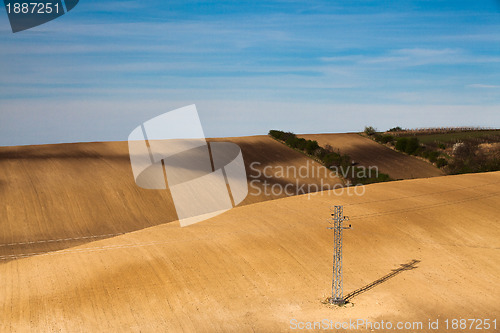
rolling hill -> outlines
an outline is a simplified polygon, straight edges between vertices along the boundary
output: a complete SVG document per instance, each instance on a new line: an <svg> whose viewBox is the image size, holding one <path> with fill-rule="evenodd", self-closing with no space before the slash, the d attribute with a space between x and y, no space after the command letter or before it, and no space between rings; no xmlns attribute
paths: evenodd
<svg viewBox="0 0 500 333"><path fill-rule="evenodd" d="M498 208L500 204L500 172L440 177L366 185L362 197L347 193L345 189L291 197L241 206L209 220L181 229L177 222L158 225L54 252L40 253L0 264L0 274L3 282L0 286L0 331L204 331L208 332L233 331L292 331L294 323L327 320L342 322L361 319L373 322L423 322L423 332L433 332L426 327L428 321L462 318L494 319L499 310L500 233ZM330 291L331 276L332 232L326 228L331 204L342 204L354 228L344 233L344 291L351 296L349 306L336 308L323 303ZM62 219L55 221L76 233L81 232L81 225L68 223ZM79 209L76 203L65 208L70 211ZM137 211L138 219L152 213ZM94 202L103 204L98 195Z"/></svg>
<svg viewBox="0 0 500 333"><path fill-rule="evenodd" d="M366 167L373 166L377 166L380 172L388 174L392 179L408 179L434 177L445 175L442 171L429 163L411 156L395 151L371 140L355 133L348 133L344 134L300 134L299 136L309 140L315 140L323 147L328 144L332 146L334 150L338 150L343 154L348 154L358 164Z"/></svg>
<svg viewBox="0 0 500 333"><path fill-rule="evenodd" d="M0 255L15 255L19 253L57 250L176 220L177 216L169 190L145 190L135 185L130 164L127 142L97 142L31 146L0 147L0 201L2 205L0 212L1 229L0 244L11 244L0 248ZM216 139L211 141L227 141L236 143L241 147L249 180L256 180L249 189L249 194L240 206L287 196L284 192L264 190L264 180L271 186L277 184L282 187L289 182L288 193L302 193L310 188L301 186L309 184L323 184L328 188L342 185L341 181L334 175L325 176L317 170L327 171L324 167L301 154L265 136ZM305 176L297 180L293 177L293 173L277 174L281 167L303 168ZM312 191L322 188L311 187Z"/></svg>

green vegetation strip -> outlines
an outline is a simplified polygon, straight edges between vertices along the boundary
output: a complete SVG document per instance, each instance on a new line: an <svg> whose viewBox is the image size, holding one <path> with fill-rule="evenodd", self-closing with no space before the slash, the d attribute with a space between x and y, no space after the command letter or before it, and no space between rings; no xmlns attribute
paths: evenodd
<svg viewBox="0 0 500 333"><path fill-rule="evenodd" d="M500 145L500 130L487 130L481 129L475 130L445 129L404 130L400 127L393 128L383 133L377 132L375 128L369 126L363 131L367 136L380 143L388 145L393 147L397 150L405 153L411 155L423 157L440 168L448 174L457 174L496 171L500 170ZM494 147L490 150L484 149L480 144L488 144ZM431 133L439 132L435 134Z"/></svg>
<svg viewBox="0 0 500 333"><path fill-rule="evenodd" d="M337 174L344 177L351 184L368 184L393 180L386 174L378 172L374 175L370 172L367 172L365 167L359 167L352 165L352 160L350 156L346 154L340 154L339 150L337 152L329 145L322 147L314 140L308 140L297 137L293 132L285 132L278 130L270 130L269 135L273 138L287 145L288 146L305 154L309 157L321 163L330 170L334 169L337 170Z"/></svg>

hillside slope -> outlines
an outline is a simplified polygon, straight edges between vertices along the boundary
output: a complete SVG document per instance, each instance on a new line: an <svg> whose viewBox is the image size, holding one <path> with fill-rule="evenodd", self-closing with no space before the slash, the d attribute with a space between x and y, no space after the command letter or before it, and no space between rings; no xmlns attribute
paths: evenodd
<svg viewBox="0 0 500 333"><path fill-rule="evenodd" d="M217 332L224 331L291 331L290 321L316 321L327 319L335 322L362 319L373 321L422 321L425 332L428 320L462 318L494 319L499 310L500 224L499 218L500 172L440 177L367 185L363 196L326 192L274 200L236 208L212 219L184 228L175 223L169 223L60 251L43 254L0 264L0 274L3 282L0 286L0 331L196 331ZM331 275L332 233L326 222L331 204L342 204L354 228L344 233L344 294L357 291L349 306L335 309L322 303L330 292ZM413 260L413 269L391 272Z"/></svg>
<svg viewBox="0 0 500 333"><path fill-rule="evenodd" d="M135 184L130 165L127 142L98 142L32 146L0 147L0 228L0 244L11 244L0 248L0 255L13 255L26 252L52 251L127 232L176 220L177 216L169 190L143 190ZM323 178L308 171L296 186L293 177L257 177L266 166L271 174L278 166L309 170L325 168L301 154L265 136L219 139L213 140L234 142L241 146L249 180L258 179L249 189L249 196L239 205L244 205L285 196L277 191L264 194L264 179L271 185L292 183L288 193L300 192L296 188L304 184L325 184L332 187L342 182L336 177ZM259 162L251 168L251 162Z"/></svg>
<svg viewBox="0 0 500 333"><path fill-rule="evenodd" d="M300 134L300 137L311 140L316 140L322 147L329 143L335 150L339 149L342 154L348 154L356 162L366 167L373 166L377 166L380 172L388 174L392 179L407 179L432 177L445 175L442 171L429 163L393 150L369 139L361 136L355 133L347 133L345 134Z"/></svg>

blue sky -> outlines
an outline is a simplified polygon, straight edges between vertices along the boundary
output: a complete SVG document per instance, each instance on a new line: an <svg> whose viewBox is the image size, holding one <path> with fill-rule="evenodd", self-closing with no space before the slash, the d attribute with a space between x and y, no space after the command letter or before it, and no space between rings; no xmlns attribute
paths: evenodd
<svg viewBox="0 0 500 333"><path fill-rule="evenodd" d="M207 137L264 134L272 127L299 133L361 131L366 124L384 130L394 126L411 127L450 126L466 125L500 127L500 2L492 0L466 1L211 1L131 1L81 0L70 13L44 25L15 34L11 32L5 9L0 9L0 145L90 141L126 140L130 131L145 120L170 110L190 104L196 103Z"/></svg>

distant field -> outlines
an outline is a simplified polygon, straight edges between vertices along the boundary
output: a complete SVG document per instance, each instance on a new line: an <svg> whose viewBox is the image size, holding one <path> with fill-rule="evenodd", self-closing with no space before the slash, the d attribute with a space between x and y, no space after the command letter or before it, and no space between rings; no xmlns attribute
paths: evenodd
<svg viewBox="0 0 500 333"><path fill-rule="evenodd" d="M355 133L348 133L344 134L300 134L300 137L311 140L316 140L322 146L331 145L336 151L337 149L343 154L348 154L356 162L361 166L369 167L372 166L377 166L379 171L388 175L394 179L405 179L435 177L445 175L442 171L431 164L411 156L406 155L381 145L370 139L359 135Z"/></svg>
<svg viewBox="0 0 500 333"><path fill-rule="evenodd" d="M453 133L431 134L417 135L418 139L425 144L437 142L444 143L450 143L455 142L459 140L462 140L474 138L485 138L489 137L496 136L500 139L500 130L482 130L480 131L457 132ZM407 136L412 136L411 134Z"/></svg>
<svg viewBox="0 0 500 333"><path fill-rule="evenodd" d="M2 228L0 234L0 244L13 244L8 246L0 246L0 256L14 256L20 253L44 252L58 250L86 243L93 240L133 231L177 220L174 204L169 190L145 190L135 185L130 165L127 142L96 142L31 146L0 147L0 221ZM237 143L242 150L249 179L258 181L249 186L249 194L240 206L287 196L282 192L264 192L264 180L270 185L278 184L287 185L288 192L308 191L308 184L315 184L312 189L317 189L319 185L330 188L343 183L335 176L325 177L318 170L326 169L318 163L266 136L210 139L210 141L225 141ZM304 171L305 176L295 180L292 173L280 176L264 177L263 172L265 167L268 174L273 175L281 167L291 167ZM54 239L58 241L45 241Z"/></svg>

